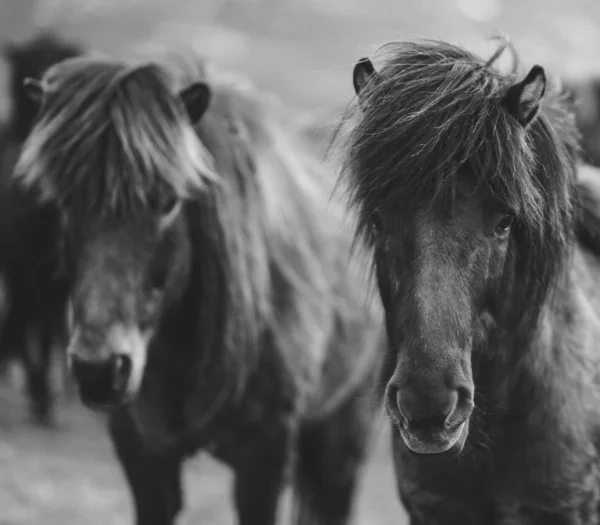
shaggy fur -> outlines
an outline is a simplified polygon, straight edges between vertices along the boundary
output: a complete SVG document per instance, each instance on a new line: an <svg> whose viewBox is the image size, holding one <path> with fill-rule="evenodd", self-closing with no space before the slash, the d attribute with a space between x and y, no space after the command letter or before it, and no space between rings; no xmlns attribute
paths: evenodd
<svg viewBox="0 0 600 525"><path fill-rule="evenodd" d="M466 445L458 457L421 457L410 454L396 430L393 435L399 491L414 524L550 524L590 525L600 523L599 401L600 337L599 187L589 183L598 173L576 184L577 136L573 115L559 91L550 85L536 119L524 128L507 108L506 96L516 76L502 74L489 63L456 46L434 40L388 44L382 48L383 67L355 105L350 107L337 139L343 165L342 179L359 216L357 235L371 244L387 321L392 359L406 368L389 369L386 381L399 371L429 380L443 364L455 329L471 343L468 357L475 386L475 404ZM493 203L482 212L492 214L495 208L512 210L515 216L506 250L497 278L493 261L471 256L484 250L485 243L473 233L479 224L443 223L446 247L462 246L461 250L445 252L418 235L433 234L418 221L444 221L465 209L479 209L479 202ZM438 268L436 308L430 318L418 317L419 299L416 295L425 263ZM437 342L441 351L425 369L419 369L420 358L414 352L421 340ZM460 186L465 173L471 174L474 190L466 195ZM438 319L447 323L435 339L428 339ZM489 286L481 291L477 279L488 279ZM585 240L585 246L577 242L575 233ZM443 210L441 220L434 210ZM473 320L467 312L478 312ZM403 353L413 356L409 363Z"/></svg>
<svg viewBox="0 0 600 525"><path fill-rule="evenodd" d="M24 192L9 181L22 142L33 126L38 109L28 98L23 82L26 77L39 78L48 67L64 59L80 53L79 47L52 34L42 34L20 44L6 44L3 49L4 57L8 62L11 79L10 85L11 119L1 130L0 177L0 267L5 281L8 305L0 336L0 358L17 357L24 363L32 414L36 421L49 424L53 419L53 403L50 381L52 346L64 336L63 318L65 295L64 284L59 280L54 231L56 224L55 211L45 206L41 208L31 194Z"/></svg>
<svg viewBox="0 0 600 525"><path fill-rule="evenodd" d="M119 322L138 322L152 304L147 293L145 274L166 284L154 321L141 390L130 407L118 409L109 422L113 442L132 489L139 524L171 524L182 507L180 472L184 458L200 449L207 449L232 467L235 474L235 502L240 524L275 524L277 503L290 466L294 466L299 523L347 524L355 488L375 413L372 397L383 352L383 318L378 301L369 299L365 265L349 263L353 229L344 224L344 208L329 199L333 181L278 122L277 117L252 91L209 75L196 60L137 66L88 58L67 61L49 71L43 81L45 92L42 117L26 143L15 174L24 187L37 189L42 199L62 208L65 261L73 291L75 329L86 331L86 312L110 312L103 320L107 327ZM212 93L211 106L193 130L175 93L202 78L208 78ZM165 234L157 234L156 221L175 199L183 202L183 210ZM88 288L95 299L86 301Z"/></svg>

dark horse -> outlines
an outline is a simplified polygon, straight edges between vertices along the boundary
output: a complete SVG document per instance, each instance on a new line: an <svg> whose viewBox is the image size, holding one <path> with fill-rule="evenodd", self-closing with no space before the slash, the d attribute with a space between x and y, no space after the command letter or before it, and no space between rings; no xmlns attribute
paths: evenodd
<svg viewBox="0 0 600 525"><path fill-rule="evenodd" d="M46 69L56 63L81 53L79 46L51 34L44 33L20 44L4 44L2 52L9 65L11 110L10 121L2 125L0 140L0 273L4 292L3 321L0 327L0 359L18 358L24 365L32 414L37 422L51 423L53 402L50 384L51 360L53 344L64 340L65 282L59 278L55 228L57 224L57 213L47 206L39 206L33 195L13 184L10 177L21 145L33 126L38 109L31 101L23 84L25 77L40 78Z"/></svg>
<svg viewBox="0 0 600 525"><path fill-rule="evenodd" d="M364 268L350 263L353 230L344 225L344 208L329 199L333 181L287 137L277 120L252 93L214 78L206 82L201 64L176 61L132 67L120 62L88 57L71 59L50 69L40 83L28 82L31 96L42 105L39 119L24 146L15 174L24 187L37 189L42 201L55 204L61 211L64 262L71 292L72 334L68 352L82 401L89 407L110 409L110 434L134 495L138 524L172 524L182 506L181 473L183 459L200 449L207 449L235 471L235 503L240 524L274 524L281 487L293 465L299 504L298 518L301 523L347 524L359 469L364 460L375 411L372 397L385 342L381 304L370 298Z"/></svg>
<svg viewBox="0 0 600 525"><path fill-rule="evenodd" d="M577 81L572 80L564 83L566 88L574 99L574 104L577 121L582 137L582 146L584 159L595 166L600 167L600 77L596 76Z"/></svg>
<svg viewBox="0 0 600 525"><path fill-rule="evenodd" d="M576 185L578 140L572 112L539 65L520 80L496 70L494 59L486 62L459 47L438 41L417 41L384 45L383 65L379 71L365 58L353 69L357 103L351 106L339 134L343 178L360 219L357 233L372 245L379 291L385 308L389 347L385 405L393 426L393 446L400 494L414 524L442 525L491 524L600 524L600 246L600 192L590 196L592 176ZM584 244L577 232L587 232Z"/></svg>

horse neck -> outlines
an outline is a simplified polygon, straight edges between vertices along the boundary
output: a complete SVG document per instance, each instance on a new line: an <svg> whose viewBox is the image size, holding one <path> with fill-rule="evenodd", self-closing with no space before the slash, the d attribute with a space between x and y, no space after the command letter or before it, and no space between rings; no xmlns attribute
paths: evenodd
<svg viewBox="0 0 600 525"><path fill-rule="evenodd" d="M483 411L495 420L505 421L507 417L512 423L529 425L534 418L540 426L545 421L554 420L556 413L562 412L570 401L564 392L579 389L586 381L581 351L573 351L575 341L568 342L569 337L585 328L581 319L581 303L575 275L571 265L567 265L563 274L556 282L555 287L548 296L535 326L516 334L505 328L493 330L483 348L475 349L473 363L475 385ZM581 407L569 405L568 409L578 414ZM531 413L537 413L533 419Z"/></svg>

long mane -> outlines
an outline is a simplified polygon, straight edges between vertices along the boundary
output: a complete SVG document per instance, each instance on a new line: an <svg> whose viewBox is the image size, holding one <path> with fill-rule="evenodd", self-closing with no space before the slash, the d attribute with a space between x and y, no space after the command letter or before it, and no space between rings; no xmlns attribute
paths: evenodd
<svg viewBox="0 0 600 525"><path fill-rule="evenodd" d="M514 272L506 277L505 287L512 295L506 302L512 319L527 327L537 320L554 282L559 276L569 253L573 235L573 212L572 193L578 144L574 118L558 86L550 86L537 119L525 130L504 108L502 102L507 90L515 81L515 73L505 74L495 68L496 53L491 61L486 61L457 46L433 40L388 43L378 52L383 64L379 72L379 81L369 90L361 104L357 101L349 107L338 133L337 146L342 162L341 180L345 183L351 202L358 211L360 224L358 231L370 240L370 219L374 211L419 202L430 202L453 195L461 169L468 168L477 178L477 182L516 211L517 219L511 248Z"/></svg>
<svg viewBox="0 0 600 525"><path fill-rule="evenodd" d="M351 258L353 227L347 223L346 210L339 199L330 198L336 180L306 148L302 140L287 131L283 122L287 114L248 85L240 84L239 80L213 72L209 77L214 94L213 106L198 127L198 134L214 157L217 170L227 183L208 195L203 207L217 222L212 225L220 234L221 241L212 245L211 252L217 256L219 246L228 246L229 267L223 265L223 258L218 256L213 259L214 264L226 269L220 274L230 292L229 301L242 299L240 305L226 304L227 295L222 296L223 305L205 305L203 328L215 323L209 319L217 310L228 311L229 328L216 336L220 347L229 349L229 356L240 355L240 347L249 350L241 370L239 360L232 357L237 374L230 371L230 377L237 377L237 388L243 387L244 379L240 374L248 374L261 357L263 346L270 346L281 357L272 366L287 369L290 390L308 393L317 384L332 341L345 346L346 358L340 352L337 366L343 367L352 350L353 330L360 326L367 332L378 312L375 303L371 303L371 319L368 312L369 273L362 257ZM209 285L211 296L218 297L225 284L214 278ZM373 358L372 353L362 351L364 366ZM349 272L355 277L354 285L348 287L347 276ZM236 337L242 339L225 341L221 337ZM357 379L365 367L357 366Z"/></svg>
<svg viewBox="0 0 600 525"><path fill-rule="evenodd" d="M49 71L45 78L46 92L45 109L23 152L15 177L65 207L85 206L85 214L130 215L150 212L161 195L175 193L186 200L185 212L193 248L193 276L185 309L186 315L196 311L193 324L201 349L191 344L188 356L178 361L200 393L192 405L206 420L228 396L239 394L267 348L271 350L270 367L287 370L290 391L308 392L318 379L331 341L351 343L364 336L371 321L365 317L367 274L356 260L349 263L353 229L345 226L344 206L329 199L335 182L279 123L279 112L252 90L219 75L210 75L197 61L173 60L136 67L104 59L81 58L70 60ZM209 110L193 131L173 93L193 80L207 79L213 93ZM354 343L367 364L374 356ZM350 270L356 275L349 286L347 275Z"/></svg>
<svg viewBox="0 0 600 525"><path fill-rule="evenodd" d="M65 61L51 68L44 77L44 110L25 146L15 172L25 185L40 188L42 197L56 200L65 208L83 205L91 212L98 215L134 215L150 210L157 210L172 197L188 198L196 191L202 191L207 178L212 178L211 158L194 137L191 127L182 125L185 120L184 110L173 95L171 78L154 63L134 66L103 58L81 57Z"/></svg>

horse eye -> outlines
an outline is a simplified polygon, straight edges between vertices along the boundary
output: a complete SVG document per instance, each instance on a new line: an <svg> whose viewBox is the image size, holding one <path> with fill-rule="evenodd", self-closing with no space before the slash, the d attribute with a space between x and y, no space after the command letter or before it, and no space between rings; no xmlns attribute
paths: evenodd
<svg viewBox="0 0 600 525"><path fill-rule="evenodd" d="M514 216L511 212L503 215L496 225L495 230L495 234L499 236L505 235L509 230L514 220Z"/></svg>
<svg viewBox="0 0 600 525"><path fill-rule="evenodd" d="M383 222L381 214L379 211L373 211L370 217L370 222L373 229L376 233L379 233L383 228Z"/></svg>
<svg viewBox="0 0 600 525"><path fill-rule="evenodd" d="M162 264L161 265L153 269L150 278L150 285L153 290L160 292L165 288L168 277L168 271L166 265Z"/></svg>
<svg viewBox="0 0 600 525"><path fill-rule="evenodd" d="M167 216L172 212L173 212L175 208L178 204L179 202L177 198L175 197L170 197L163 205L160 211L161 215L163 216Z"/></svg>
<svg viewBox="0 0 600 525"><path fill-rule="evenodd" d="M156 292L161 292L166 286L169 278L170 262L170 245L163 243L159 248L149 269L148 282L151 289Z"/></svg>

